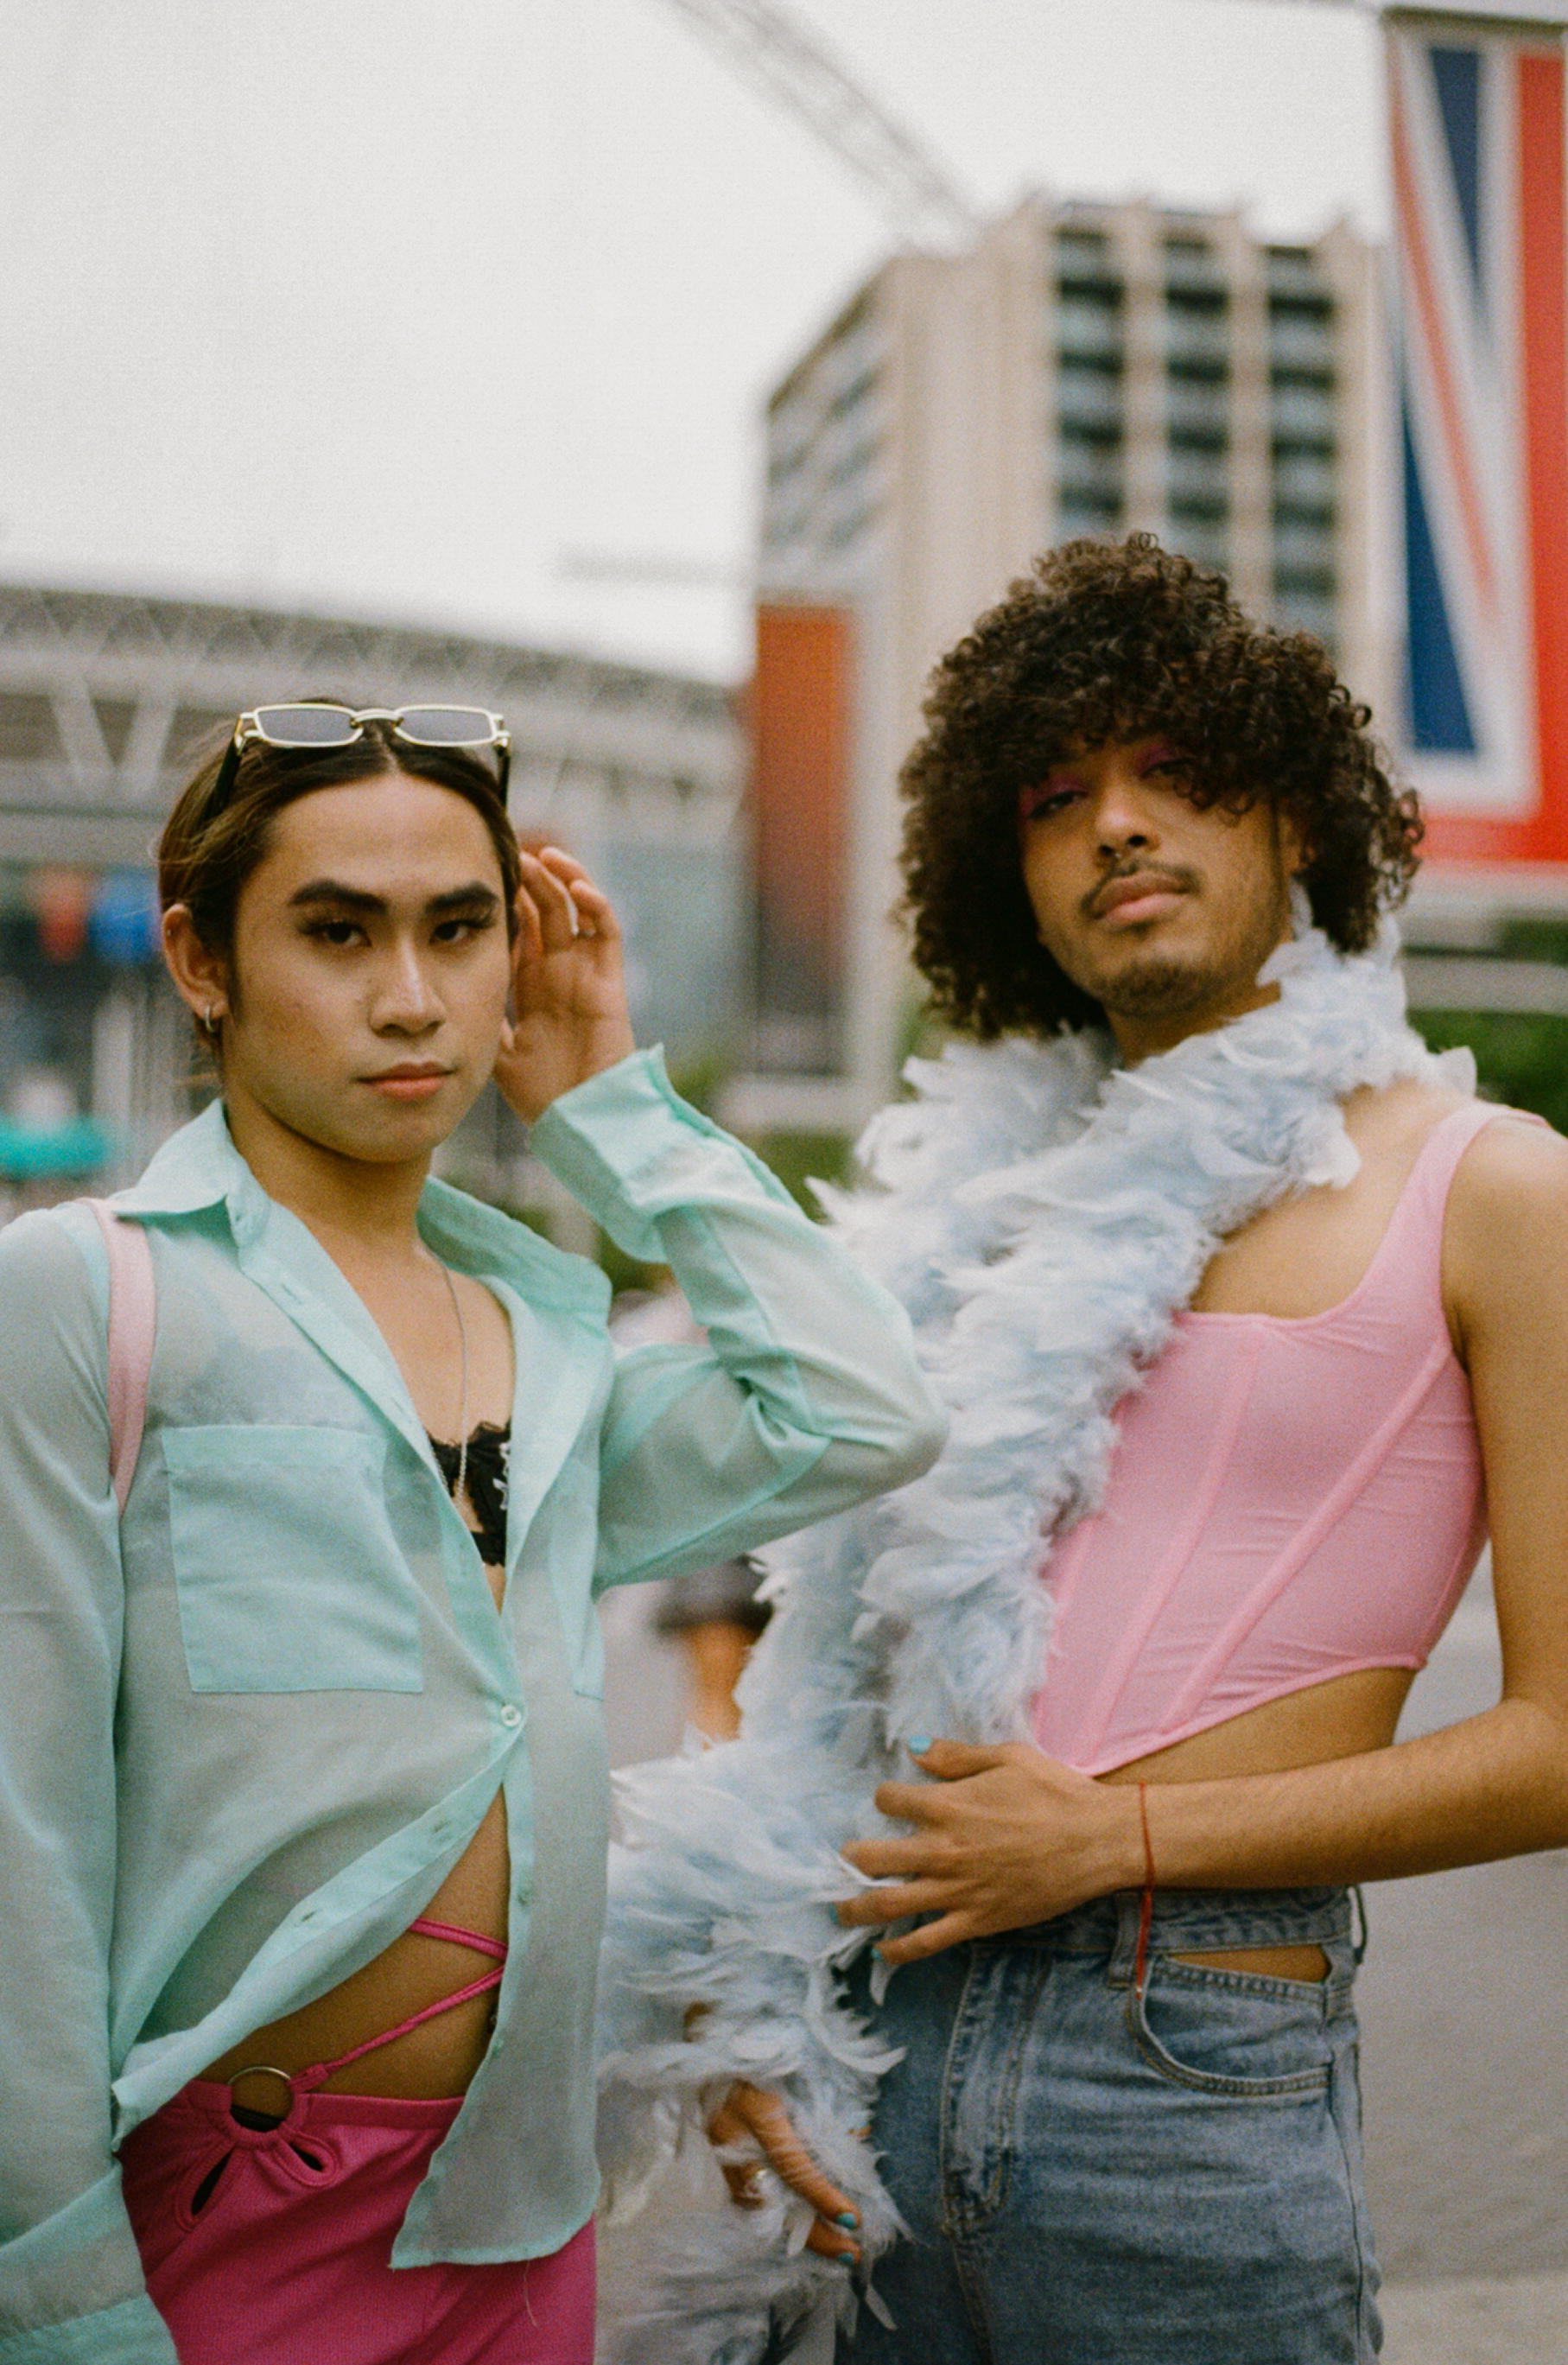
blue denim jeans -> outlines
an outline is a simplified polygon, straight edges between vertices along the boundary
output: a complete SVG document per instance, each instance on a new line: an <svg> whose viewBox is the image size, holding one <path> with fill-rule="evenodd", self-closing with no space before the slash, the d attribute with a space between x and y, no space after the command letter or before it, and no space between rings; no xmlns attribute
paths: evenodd
<svg viewBox="0 0 1568 2365"><path fill-rule="evenodd" d="M1103 1899L1051 1922L965 1946L896 1972L874 2027L906 2055L884 2078L874 2125L884 2176L911 2231L876 2270L875 2287L897 2322L891 2332L863 2309L854 2338L838 2344L838 2365L1357 2365L1381 2353L1376 2281L1362 2180L1350 1900L1342 1889L1172 1893L1157 1896L1143 1992L1134 1984L1139 1900L1136 1894ZM1319 1984L1178 1963L1180 1953L1310 1943L1323 1946L1330 1974ZM865 1958L852 1979L855 2001L868 2011Z"/></svg>

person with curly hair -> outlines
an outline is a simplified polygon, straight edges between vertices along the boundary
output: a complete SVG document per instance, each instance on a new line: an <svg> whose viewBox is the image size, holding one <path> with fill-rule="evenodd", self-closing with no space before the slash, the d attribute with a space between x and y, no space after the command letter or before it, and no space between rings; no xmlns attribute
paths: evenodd
<svg viewBox="0 0 1568 2365"><path fill-rule="evenodd" d="M1052 552L936 667L924 734L907 763L906 877L917 960L956 1038L862 1145L868 1182L834 1208L843 1237L908 1306L951 1436L927 1476L775 1554L777 1613L744 1687L741 1740L644 1787L612 1914L611 2027L622 2078L710 2112L737 2199L718 2266L659 2318L660 2365L787 2355L819 2311L837 2317L843 2365L1316 2365L1376 2358L1382 2344L1361 2162L1350 1887L1568 1841L1568 1143L1476 1098L1465 1055L1436 1059L1406 1026L1391 918L1414 869L1420 823L1316 641L1249 623L1216 576L1138 537ZM1404 1698L1475 1566L1489 1519L1506 1676L1498 1705L1454 1728L1394 1744ZM700 1844L722 1810L728 1860ZM833 1907L829 1850L851 1867ZM679 2006L690 2058L665 2042Z"/></svg>
<svg viewBox="0 0 1568 2365"><path fill-rule="evenodd" d="M1342 953L1364 953L1374 942L1383 911L1402 902L1415 870L1421 829L1414 793L1395 790L1366 730L1371 715L1336 678L1324 646L1311 635L1259 630L1230 601L1223 578L1138 535L1120 546L1080 540L1052 553L937 666L924 710L929 728L903 768L908 813L903 858L916 965L930 985L933 1014L979 1039L1103 1022L1099 998L1043 948L1015 838L1019 792L1070 750L1162 736L1182 757L1186 803L1235 816L1264 799L1299 834L1305 855L1299 872L1316 922Z"/></svg>

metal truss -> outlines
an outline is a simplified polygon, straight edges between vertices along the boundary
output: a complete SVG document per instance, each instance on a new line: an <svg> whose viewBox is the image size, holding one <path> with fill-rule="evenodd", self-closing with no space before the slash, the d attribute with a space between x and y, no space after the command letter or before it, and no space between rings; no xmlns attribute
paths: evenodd
<svg viewBox="0 0 1568 2365"><path fill-rule="evenodd" d="M569 833L580 839L715 844L726 835L738 805L744 766L737 716L722 687L693 678L436 631L227 604L23 586L0 586L0 859L118 862L145 859L150 826L169 807L187 746L215 724L264 700L328 693L359 705L436 701L481 704L506 712L514 740L512 809L521 829Z"/></svg>
<svg viewBox="0 0 1568 2365"><path fill-rule="evenodd" d="M977 214L947 168L928 146L890 115L799 21L771 0L668 0L712 48L763 95L780 100L871 189L895 229L911 242L963 243L980 229Z"/></svg>

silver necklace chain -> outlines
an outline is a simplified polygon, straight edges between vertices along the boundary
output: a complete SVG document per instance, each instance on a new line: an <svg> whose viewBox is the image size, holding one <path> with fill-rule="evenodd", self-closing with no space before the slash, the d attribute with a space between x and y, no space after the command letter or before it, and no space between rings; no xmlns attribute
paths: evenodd
<svg viewBox="0 0 1568 2365"><path fill-rule="evenodd" d="M443 1263L441 1268L457 1324L461 1358L461 1390L458 1468L453 1499L460 1504L465 1490L468 1448L469 1363L466 1328L452 1272Z"/></svg>

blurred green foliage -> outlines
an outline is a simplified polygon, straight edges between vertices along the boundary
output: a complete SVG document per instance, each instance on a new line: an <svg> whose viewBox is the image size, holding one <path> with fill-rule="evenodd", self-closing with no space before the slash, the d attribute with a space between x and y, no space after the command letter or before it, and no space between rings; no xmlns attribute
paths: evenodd
<svg viewBox="0 0 1568 2365"><path fill-rule="evenodd" d="M1414 1012L1414 1025L1434 1049L1467 1045L1475 1054L1481 1088L1485 1096L1540 1115L1559 1130L1568 1134L1568 1016L1522 1013ZM1568 968L1568 922L1544 916L1515 918L1501 928L1494 949L1499 958L1514 960L1537 960Z"/></svg>
<svg viewBox="0 0 1568 2365"><path fill-rule="evenodd" d="M1424 1012L1413 1014L1413 1023L1434 1050L1467 1045L1475 1054L1482 1093L1488 1098L1538 1114L1561 1131L1568 1134L1568 1016L1506 1013Z"/></svg>
<svg viewBox="0 0 1568 2365"><path fill-rule="evenodd" d="M661 1264L644 1263L626 1254L602 1228L598 1228L595 1254L599 1266L610 1281L613 1294L618 1297L627 1292L654 1292L666 1284L670 1277L668 1268Z"/></svg>
<svg viewBox="0 0 1568 2365"><path fill-rule="evenodd" d="M842 1183L849 1175L853 1145L848 1136L836 1132L778 1130L763 1135L751 1146L809 1215L819 1217L821 1210L809 1186L813 1180Z"/></svg>

